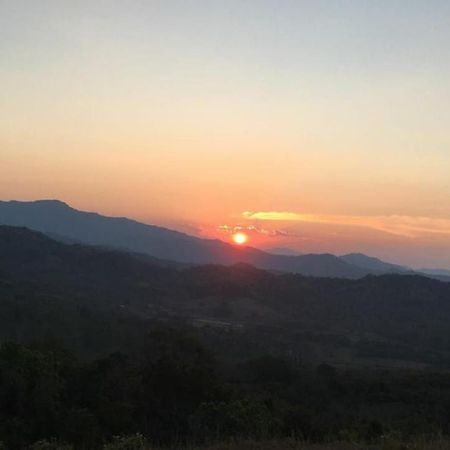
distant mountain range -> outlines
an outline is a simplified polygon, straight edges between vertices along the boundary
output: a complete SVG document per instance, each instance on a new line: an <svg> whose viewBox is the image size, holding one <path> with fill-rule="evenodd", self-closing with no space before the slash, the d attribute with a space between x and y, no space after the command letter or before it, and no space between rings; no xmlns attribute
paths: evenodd
<svg viewBox="0 0 450 450"><path fill-rule="evenodd" d="M292 249L291 248L281 247L272 247L270 248L266 248L263 250L270 254L289 256L299 256L303 255L303 253Z"/></svg>
<svg viewBox="0 0 450 450"><path fill-rule="evenodd" d="M377 258L368 256L360 253L353 253L349 254L343 255L339 258L351 264L370 271L373 273L409 273L413 272L411 268L394 264L388 263Z"/></svg>
<svg viewBox="0 0 450 450"><path fill-rule="evenodd" d="M280 251L271 253L247 246L239 247L219 240L203 239L157 226L145 224L125 218L108 217L95 213L79 211L58 200L41 200L32 202L0 201L0 224L4 225L24 227L45 233L55 239L65 242L110 247L149 255L156 258L191 264L212 264L230 265L242 262L250 264L262 269L298 273L309 276L349 278L360 278L369 274L404 273L413 273L410 269L392 264L361 254L350 254L339 257L331 254L310 254L290 255ZM444 274L427 274L440 277Z"/></svg>
<svg viewBox="0 0 450 450"><path fill-rule="evenodd" d="M420 273L431 275L445 277L449 277L450 279L450 270L440 269L428 269L424 268L419 270Z"/></svg>

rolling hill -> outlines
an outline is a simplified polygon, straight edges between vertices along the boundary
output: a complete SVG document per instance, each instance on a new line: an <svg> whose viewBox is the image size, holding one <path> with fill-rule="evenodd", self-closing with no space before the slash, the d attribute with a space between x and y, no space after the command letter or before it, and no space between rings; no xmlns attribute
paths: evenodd
<svg viewBox="0 0 450 450"><path fill-rule="evenodd" d="M368 364L377 365L408 364L450 367L450 284L416 275L396 275L368 276L357 280L305 277L301 275L268 272L246 264L238 264L227 267L217 265L181 266L145 256L115 250L58 242L40 233L23 228L0 226L0 339L16 339L24 341L51 336L61 337L73 347L89 354L118 350L132 351L153 322L168 321L183 322L204 330L203 335L225 355L233 351L240 355L268 351L280 354L300 355L302 359L317 361L326 360L335 364Z"/></svg>

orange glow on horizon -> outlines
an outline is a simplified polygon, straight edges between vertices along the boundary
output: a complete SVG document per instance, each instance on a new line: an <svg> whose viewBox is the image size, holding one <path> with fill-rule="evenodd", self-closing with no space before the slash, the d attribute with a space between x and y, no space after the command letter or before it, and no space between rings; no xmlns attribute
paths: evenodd
<svg viewBox="0 0 450 450"><path fill-rule="evenodd" d="M248 238L249 237L245 234L241 232L240 232L233 234L232 238L235 244L239 245L243 245L247 242Z"/></svg>

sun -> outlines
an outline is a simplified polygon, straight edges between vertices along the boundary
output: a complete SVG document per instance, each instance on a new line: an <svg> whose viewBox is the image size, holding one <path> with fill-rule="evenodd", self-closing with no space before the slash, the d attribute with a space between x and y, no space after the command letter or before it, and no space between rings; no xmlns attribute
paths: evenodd
<svg viewBox="0 0 450 450"><path fill-rule="evenodd" d="M239 232L234 234L233 234L232 238L235 244L242 245L246 243L248 239L247 235L241 232Z"/></svg>

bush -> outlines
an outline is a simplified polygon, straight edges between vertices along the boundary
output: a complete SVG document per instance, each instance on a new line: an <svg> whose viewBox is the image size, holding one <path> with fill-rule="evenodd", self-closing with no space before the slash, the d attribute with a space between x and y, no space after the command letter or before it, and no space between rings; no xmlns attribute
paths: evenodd
<svg viewBox="0 0 450 450"><path fill-rule="evenodd" d="M202 404L191 418L191 424L197 436L216 439L218 438L241 437L263 438L271 435L277 427L276 421L270 413L266 405L262 402L246 399L234 400L227 402L208 402Z"/></svg>
<svg viewBox="0 0 450 450"><path fill-rule="evenodd" d="M147 441L142 434L137 433L137 434L129 436L118 436L114 437L112 441L104 446L104 450L145 450L147 447Z"/></svg>

